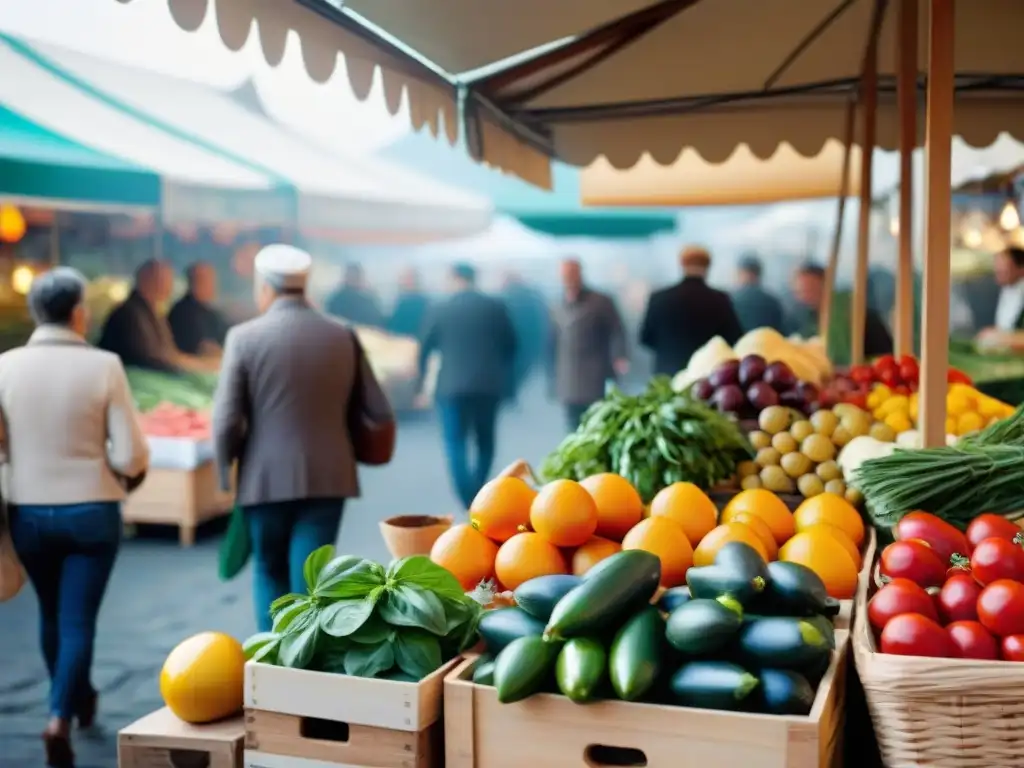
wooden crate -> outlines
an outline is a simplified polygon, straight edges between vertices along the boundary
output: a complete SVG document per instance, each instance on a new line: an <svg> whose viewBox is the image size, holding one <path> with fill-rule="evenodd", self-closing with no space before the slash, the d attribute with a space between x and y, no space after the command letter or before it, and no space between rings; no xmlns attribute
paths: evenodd
<svg viewBox="0 0 1024 768"><path fill-rule="evenodd" d="M434 768L443 764L443 730L442 705L445 676L461 662L455 659L418 683L406 683L291 669L249 662L245 670L245 765L249 768L347 768L351 766L374 766L378 768Z"/></svg>
<svg viewBox="0 0 1024 768"><path fill-rule="evenodd" d="M241 717L207 725L196 726L185 723L165 708L152 713L121 730L118 735L118 768L176 768L193 765L208 768L241 768L245 726Z"/></svg>
<svg viewBox="0 0 1024 768"><path fill-rule="evenodd" d="M195 539L195 531L198 525L210 519L230 512L233 504L233 494L221 491L214 461L209 461L192 470L162 469L151 469L141 486L129 496L123 508L124 523L129 524L152 524L177 526L179 530L179 540L183 546L191 546Z"/></svg>
<svg viewBox="0 0 1024 768"><path fill-rule="evenodd" d="M759 715L607 700L580 706L559 695L540 694L513 704L500 704L493 688L472 683L471 675L476 659L468 659L445 679L445 722L446 768L518 768L548 766L560 768L596 768L609 765L665 768L839 768L842 757L841 737L845 711L845 680L849 633L839 630L833 661L820 685L811 714L806 717Z"/></svg>

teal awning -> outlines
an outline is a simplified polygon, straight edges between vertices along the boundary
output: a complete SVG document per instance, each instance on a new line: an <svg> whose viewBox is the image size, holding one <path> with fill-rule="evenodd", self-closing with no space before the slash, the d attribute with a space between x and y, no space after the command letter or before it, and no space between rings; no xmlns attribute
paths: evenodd
<svg viewBox="0 0 1024 768"><path fill-rule="evenodd" d="M491 199L497 211L516 218L526 226L543 233L561 237L582 236L605 238L645 238L658 233L675 231L677 224L675 215L662 209L584 208L580 205L579 171L560 162L552 164L553 190L546 191L472 161L462 147L453 147L425 133L411 133L382 150L379 154L422 174L445 180L449 184L477 192Z"/></svg>

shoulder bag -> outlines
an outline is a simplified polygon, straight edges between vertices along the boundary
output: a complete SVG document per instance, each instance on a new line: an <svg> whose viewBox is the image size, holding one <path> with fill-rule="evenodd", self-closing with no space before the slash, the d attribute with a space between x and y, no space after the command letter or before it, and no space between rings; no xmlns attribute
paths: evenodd
<svg viewBox="0 0 1024 768"><path fill-rule="evenodd" d="M390 402L373 373L361 344L355 331L351 331L355 354L355 376L348 409L348 427L357 462L364 465L377 466L388 464L393 456L396 439L396 422Z"/></svg>
<svg viewBox="0 0 1024 768"><path fill-rule="evenodd" d="M26 578L23 568L14 548L10 533L8 514L6 506L0 499L0 603L13 599L20 591L24 585Z"/></svg>

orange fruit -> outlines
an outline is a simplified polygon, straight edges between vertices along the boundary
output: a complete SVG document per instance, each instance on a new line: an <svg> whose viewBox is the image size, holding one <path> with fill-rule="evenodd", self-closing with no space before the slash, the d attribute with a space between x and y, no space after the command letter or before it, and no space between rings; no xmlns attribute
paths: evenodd
<svg viewBox="0 0 1024 768"><path fill-rule="evenodd" d="M858 548L862 545L865 537L865 527L860 513L844 497L831 493L823 493L807 499L801 503L794 515L797 532L823 522L843 530Z"/></svg>
<svg viewBox="0 0 1024 768"><path fill-rule="evenodd" d="M571 560L573 574L579 576L583 575L599 562L620 551L622 547L619 543L598 537L594 537L574 551Z"/></svg>
<svg viewBox="0 0 1024 768"><path fill-rule="evenodd" d="M173 649L166 659L160 674L159 685L161 694L168 708L182 720L189 723L200 724L220 720L242 710L243 698L245 657L242 646L232 637L216 632L204 632L185 640Z"/></svg>
<svg viewBox="0 0 1024 768"><path fill-rule="evenodd" d="M557 574L564 574L568 572L565 560L558 548L537 533L531 532L523 532L515 535L503 544L498 550L495 562L495 573L502 586L507 590L514 590L526 581L539 576Z"/></svg>
<svg viewBox="0 0 1024 768"><path fill-rule="evenodd" d="M517 533L527 529L530 521L530 506L538 493L519 477L499 477L485 484L475 497L470 507L469 516L471 525L487 537L499 542L504 542Z"/></svg>
<svg viewBox="0 0 1024 768"><path fill-rule="evenodd" d="M748 512L740 512L733 515L732 522L750 527L761 541L764 546L768 560L776 560L778 556L778 547L773 534L767 523L761 518Z"/></svg>
<svg viewBox="0 0 1024 768"><path fill-rule="evenodd" d="M639 494L629 481L619 475L612 473L602 473L585 478L580 483L594 499L597 508L598 518L596 535L603 538L620 541L631 528L642 519L644 510L642 499Z"/></svg>
<svg viewBox="0 0 1024 768"><path fill-rule="evenodd" d="M676 482L662 489L653 499L650 506L650 516L663 516L673 519L682 527L692 546L697 546L704 536L717 525L718 511L713 501L695 484L687 482Z"/></svg>
<svg viewBox="0 0 1024 768"><path fill-rule="evenodd" d="M730 523L734 515L743 512L748 512L763 519L771 530L776 542L780 546L790 539L796 531L794 517L784 502L770 491L763 489L748 489L740 492L730 500L723 511L720 523Z"/></svg>
<svg viewBox="0 0 1024 768"><path fill-rule="evenodd" d="M843 544L839 542L835 536L824 530L799 532L780 549L780 560L799 563L813 570L824 581L829 596L839 599L851 599L856 592L858 580L858 567Z"/></svg>
<svg viewBox="0 0 1024 768"><path fill-rule="evenodd" d="M661 585L667 588L685 583L686 573L693 563L693 550L683 528L669 518L659 516L643 520L632 528L623 539L622 550L643 550L658 556L661 562Z"/></svg>
<svg viewBox="0 0 1024 768"><path fill-rule="evenodd" d="M451 527L436 540L431 549L430 559L450 571L459 581L465 591L473 590L480 582L489 578L494 574L495 559L498 552L498 545L468 524L460 524Z"/></svg>
<svg viewBox="0 0 1024 768"><path fill-rule="evenodd" d="M860 551L844 530L830 524L824 523L817 523L801 530L800 533L805 533L825 534L833 537L840 543L849 554L859 571L862 566L862 559Z"/></svg>
<svg viewBox="0 0 1024 768"><path fill-rule="evenodd" d="M736 522L719 525L704 537L694 551L693 562L694 566L705 566L713 564L719 549L726 544L732 542L741 542L747 544L756 550L767 563L768 555L765 545L752 527Z"/></svg>
<svg viewBox="0 0 1024 768"><path fill-rule="evenodd" d="M593 498L582 485L574 481L562 479L551 482L543 487L532 502L530 512L530 522L533 530L556 547L573 547L581 545L594 535L598 522L598 513L597 506Z"/></svg>

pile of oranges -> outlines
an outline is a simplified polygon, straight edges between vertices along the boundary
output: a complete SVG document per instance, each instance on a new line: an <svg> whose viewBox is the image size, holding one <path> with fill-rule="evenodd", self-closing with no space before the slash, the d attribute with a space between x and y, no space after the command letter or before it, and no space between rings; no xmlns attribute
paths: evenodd
<svg viewBox="0 0 1024 768"><path fill-rule="evenodd" d="M712 500L693 483L676 483L661 490L646 509L633 485L619 475L604 472L581 481L559 480L546 484L538 491L517 477L500 477L487 484L472 503L469 523L452 526L433 546L430 558L453 573L468 592L486 579L495 579L503 589L513 590L534 576L571 573L581 576L597 563L622 549L641 549L657 555L662 562L662 587L684 585L688 568L711 564L722 545L736 540L750 545L768 561L778 559L798 562L816 571L832 597L848 600L856 591L865 527L858 511L839 495L824 493L805 500L794 514L774 493L763 489L744 490L731 499L721 514Z"/></svg>

